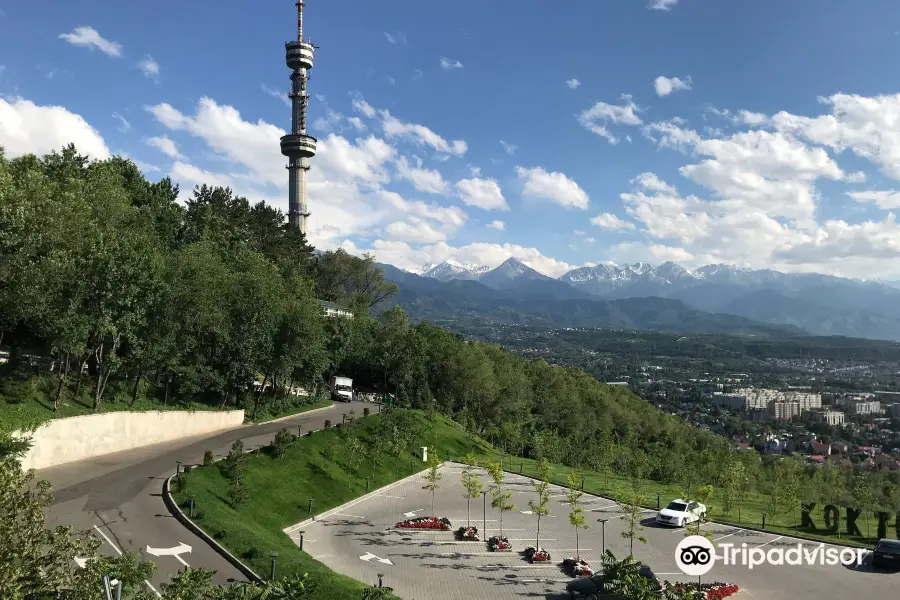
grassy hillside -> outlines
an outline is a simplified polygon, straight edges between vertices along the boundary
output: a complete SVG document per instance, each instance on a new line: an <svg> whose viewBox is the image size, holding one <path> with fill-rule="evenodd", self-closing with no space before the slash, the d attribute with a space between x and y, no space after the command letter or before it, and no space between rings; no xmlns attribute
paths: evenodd
<svg viewBox="0 0 900 600"><path fill-rule="evenodd" d="M297 439L280 459L266 452L248 454L245 458L245 481L249 499L235 509L228 500L228 484L222 473L223 462L195 469L185 476L185 488L174 495L180 504L195 495L195 522L262 575L268 573L271 552L278 552L278 574L308 573L320 581L316 599L334 600L360 597L365 586L351 578L335 573L300 550L282 531L285 527L307 519L307 499L313 499L313 514L318 514L364 494L366 490L366 477L374 478L373 490L423 469L422 464L413 453L413 449L425 445L436 448L442 456L461 456L469 452L489 452L489 445L470 436L457 424L445 418L414 411L396 410L382 415L374 415L358 420L351 426L320 431ZM374 442L383 443L384 455L378 467L365 458L354 472L348 441L353 437L367 447ZM405 450L396 452L389 447L396 438Z"/></svg>

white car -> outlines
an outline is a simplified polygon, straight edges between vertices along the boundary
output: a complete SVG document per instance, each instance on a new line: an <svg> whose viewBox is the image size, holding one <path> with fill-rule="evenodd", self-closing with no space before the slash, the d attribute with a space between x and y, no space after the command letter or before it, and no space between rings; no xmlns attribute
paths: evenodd
<svg viewBox="0 0 900 600"><path fill-rule="evenodd" d="M678 527L683 527L690 523L705 519L707 508L704 504L692 501L677 499L669 503L666 507L659 511L656 517L656 522L660 524Z"/></svg>

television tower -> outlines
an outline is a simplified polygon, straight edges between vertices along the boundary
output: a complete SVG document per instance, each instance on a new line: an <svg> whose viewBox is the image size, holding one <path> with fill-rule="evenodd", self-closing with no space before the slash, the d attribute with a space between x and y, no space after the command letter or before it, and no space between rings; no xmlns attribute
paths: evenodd
<svg viewBox="0 0 900 600"><path fill-rule="evenodd" d="M307 199L307 176L310 168L309 159L316 155L317 139L307 134L307 110L309 95L307 90L308 72L314 65L314 47L309 40L303 41L303 0L298 0L296 4L298 11L298 25L297 40L285 43L287 65L291 70L291 92L288 96L291 100L292 114L291 133L282 137L280 141L281 153L289 159L287 168L289 172L289 199L288 220L290 225L298 229L305 235L309 215Z"/></svg>

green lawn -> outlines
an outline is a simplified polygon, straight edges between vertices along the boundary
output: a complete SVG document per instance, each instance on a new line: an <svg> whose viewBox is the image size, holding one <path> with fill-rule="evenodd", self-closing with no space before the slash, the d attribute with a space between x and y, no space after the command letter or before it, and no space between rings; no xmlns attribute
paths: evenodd
<svg viewBox="0 0 900 600"><path fill-rule="evenodd" d="M411 452L414 447L426 445L437 449L440 456L461 456L468 452L486 452L489 448L486 443L470 436L457 424L437 415L432 422L422 413L397 409L397 413L408 412L427 433L412 444L407 452L385 457L384 462L376 468L364 461L356 473L351 473L343 439L351 436L364 440L371 439L382 415L373 415L359 420L352 426L321 431L299 438L280 459L264 453L252 453L246 456L245 481L249 496L248 501L235 510L227 500L227 483L221 473L222 463L194 469L185 476L185 490L175 493L176 500L183 506L190 495L195 497L196 523L262 576L268 577L271 552L278 552L278 576L294 573L310 573L322 582L315 598L325 600L359 600L365 585L348 577L335 573L299 549L282 530L307 518L308 500L313 499L313 514L318 514L366 493L366 476L373 479L370 489L383 486L423 469L422 462Z"/></svg>
<svg viewBox="0 0 900 600"><path fill-rule="evenodd" d="M67 390L64 394L58 411L53 411L53 400L56 389L56 379L52 376L28 376L6 373L0 380L0 433L32 429L45 422L54 419L118 411L212 411L219 410L216 405L188 400L170 396L166 403L154 396L146 394L151 385L142 381L135 403L131 402L132 389L123 382L109 382L99 411L93 411L93 381L85 376L78 396ZM291 396L278 398L265 404L256 419L247 421L259 423L332 405L330 400ZM74 390L74 377L70 379Z"/></svg>
<svg viewBox="0 0 900 600"><path fill-rule="evenodd" d="M812 521L821 529L816 531L800 528L800 510L788 515L777 515L774 522L770 514L766 520L766 529L781 534L797 534L823 541L854 546L872 547L876 541L877 521L870 516L869 525L870 536L866 536L867 526L863 514L856 523L864 537L848 537L842 530L840 535L827 534L824 530L824 505L819 504L811 514ZM749 493L746 502L726 515L721 512L722 500L721 495L715 491L709 504L712 509L711 518L719 522L744 527L761 527L766 502L764 496L756 493ZM631 479L614 474L604 475L587 470L577 472L584 475L584 488L587 492L614 499L619 498L625 492L632 489ZM682 488L677 485L648 481L640 486L639 493L645 497L645 508L657 509L658 499L661 506L684 495ZM479 454L480 461L502 461L505 470L532 476L537 476L538 464L535 460L523 459L496 451ZM553 464L551 479L553 483L566 486L568 474L572 472L571 468ZM887 530L887 537L894 538L896 534L892 517ZM842 507L841 511L842 527L845 513Z"/></svg>

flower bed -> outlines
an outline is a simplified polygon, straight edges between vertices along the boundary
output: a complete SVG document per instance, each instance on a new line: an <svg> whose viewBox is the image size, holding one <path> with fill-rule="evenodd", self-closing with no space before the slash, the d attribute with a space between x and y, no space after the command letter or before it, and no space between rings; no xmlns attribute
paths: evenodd
<svg viewBox="0 0 900 600"><path fill-rule="evenodd" d="M530 546L525 549L524 554L527 559L533 563L536 562L544 562L550 560L550 555L547 551L542 548L537 548L533 546Z"/></svg>
<svg viewBox="0 0 900 600"><path fill-rule="evenodd" d="M479 536L477 527L473 526L468 527L460 527L457 531L457 537L462 541L479 541Z"/></svg>
<svg viewBox="0 0 900 600"><path fill-rule="evenodd" d="M394 526L397 528L424 529L451 530L451 524L448 518L423 517L409 519L399 522Z"/></svg>
<svg viewBox="0 0 900 600"><path fill-rule="evenodd" d="M498 536L492 536L488 541L489 549L492 551L507 552L511 551L511 545L507 538Z"/></svg>
<svg viewBox="0 0 900 600"><path fill-rule="evenodd" d="M576 559L575 557L569 557L563 560L562 565L564 572L571 577L581 577L594 575L593 569L583 560Z"/></svg>
<svg viewBox="0 0 900 600"><path fill-rule="evenodd" d="M672 583L665 581L663 587L672 587L677 590L693 590L705 592L704 600L722 600L736 594L739 590L739 586L730 583L720 582L704 583L699 585L694 583Z"/></svg>

